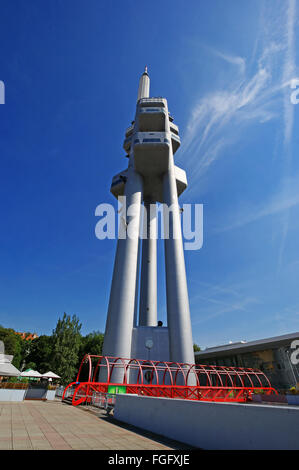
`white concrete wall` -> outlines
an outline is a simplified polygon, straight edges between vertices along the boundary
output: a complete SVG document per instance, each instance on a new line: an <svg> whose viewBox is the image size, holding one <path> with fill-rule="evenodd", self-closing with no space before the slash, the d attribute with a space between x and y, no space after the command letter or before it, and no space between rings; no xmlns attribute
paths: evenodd
<svg viewBox="0 0 299 470"><path fill-rule="evenodd" d="M56 392L56 390L47 390L46 397L47 400L54 400Z"/></svg>
<svg viewBox="0 0 299 470"><path fill-rule="evenodd" d="M14 389L0 389L0 402L5 401L23 401L25 396L25 394L27 391L27 389L20 389L22 390ZM56 390L47 390L46 393L45 398L48 400L54 400L55 396Z"/></svg>
<svg viewBox="0 0 299 470"><path fill-rule="evenodd" d="M28 390L24 389L0 389L0 402L3 401L15 401L15 402L19 401L23 401L25 393Z"/></svg>
<svg viewBox="0 0 299 470"><path fill-rule="evenodd" d="M131 357L135 358L148 360L147 359L158 361L169 361L169 344L168 327L158 327L140 326L133 329L132 334L132 342ZM153 346L150 351L146 348L145 344L148 339L151 339L153 342Z"/></svg>
<svg viewBox="0 0 299 470"><path fill-rule="evenodd" d="M145 397L134 395L117 395L116 404L114 415L116 419L202 449L294 449L299 450L299 407L251 404L204 402L198 402L187 400Z"/></svg>

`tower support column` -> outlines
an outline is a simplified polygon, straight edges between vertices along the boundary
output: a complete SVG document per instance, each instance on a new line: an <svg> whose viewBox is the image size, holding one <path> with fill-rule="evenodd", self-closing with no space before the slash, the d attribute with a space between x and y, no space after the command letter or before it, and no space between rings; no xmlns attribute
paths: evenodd
<svg viewBox="0 0 299 470"><path fill-rule="evenodd" d="M168 222L166 218L169 215L169 237L165 239L165 260L166 282L167 308L167 319L169 331L169 338L170 360L175 362L186 363L194 363L194 357L190 313L183 247L182 238L180 214L174 168L173 155L170 147L169 156L169 164L168 171L163 178L163 189L164 203L168 206L169 212L164 206L164 227Z"/></svg>
<svg viewBox="0 0 299 470"><path fill-rule="evenodd" d="M127 179L125 186L126 206L127 210L131 205L130 217L125 212L120 219L121 226L119 230L125 238L118 238L114 267L105 332L103 348L103 355L129 358L131 354L132 333L134 318L138 253L140 221L140 214L143 190L143 180L140 174L135 171L133 167L129 167ZM114 370L112 380L117 382L117 370Z"/></svg>
<svg viewBox="0 0 299 470"><path fill-rule="evenodd" d="M142 255L141 278L140 303L139 322L139 326L157 326L157 222L156 203L148 200L149 201L144 201L145 214L144 215L144 222L145 226L143 231L146 238L143 238L142 243Z"/></svg>

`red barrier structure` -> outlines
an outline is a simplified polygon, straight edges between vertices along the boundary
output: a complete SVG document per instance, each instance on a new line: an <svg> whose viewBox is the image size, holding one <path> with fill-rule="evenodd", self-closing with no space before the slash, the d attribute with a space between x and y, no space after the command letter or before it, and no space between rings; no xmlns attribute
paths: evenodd
<svg viewBox="0 0 299 470"><path fill-rule="evenodd" d="M93 393L125 393L156 397L176 398L194 400L232 402L247 402L253 393L260 392L269 395L278 393L271 385L269 380L263 372L257 369L233 367L165 362L147 360L119 358L106 356L86 355L82 360L77 377L77 381L71 383L65 388L62 399L72 396L72 404L76 406L89 400ZM116 374L118 378L117 382L112 379Z"/></svg>

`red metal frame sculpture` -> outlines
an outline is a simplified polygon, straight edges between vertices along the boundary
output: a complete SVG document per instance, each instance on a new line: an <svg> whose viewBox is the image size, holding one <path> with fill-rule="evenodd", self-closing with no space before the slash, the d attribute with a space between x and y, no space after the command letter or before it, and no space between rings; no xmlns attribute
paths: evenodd
<svg viewBox="0 0 299 470"><path fill-rule="evenodd" d="M208 365L190 364L134 359L128 359L117 357L91 355L87 354L83 359L80 366L76 382L72 382L65 388L62 399L72 395L72 404L76 406L89 401L94 392L108 394L110 387L122 387L127 394L136 394L145 396L175 398L206 401L233 402L245 402L251 399L252 394L259 391L267 395L279 393L271 385L270 381L263 372L257 369ZM113 382L113 374L116 370L118 377L122 374L122 381ZM83 368L86 364L88 368L86 380L82 381ZM101 375L101 380L105 377L106 381L98 381Z"/></svg>

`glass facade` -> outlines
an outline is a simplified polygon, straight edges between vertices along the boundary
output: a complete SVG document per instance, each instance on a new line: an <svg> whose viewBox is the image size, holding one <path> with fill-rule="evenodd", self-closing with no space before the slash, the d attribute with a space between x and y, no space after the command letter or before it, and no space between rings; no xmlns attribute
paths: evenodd
<svg viewBox="0 0 299 470"><path fill-rule="evenodd" d="M273 387L282 390L287 390L291 387L299 384L299 365L293 364L292 363L290 358L292 351L289 347L277 347L254 351L244 351L243 353L223 352L223 356L212 357L208 358L206 357L201 359L200 356L196 357L196 363L232 367L242 367L255 368L259 369L265 373L269 379Z"/></svg>

